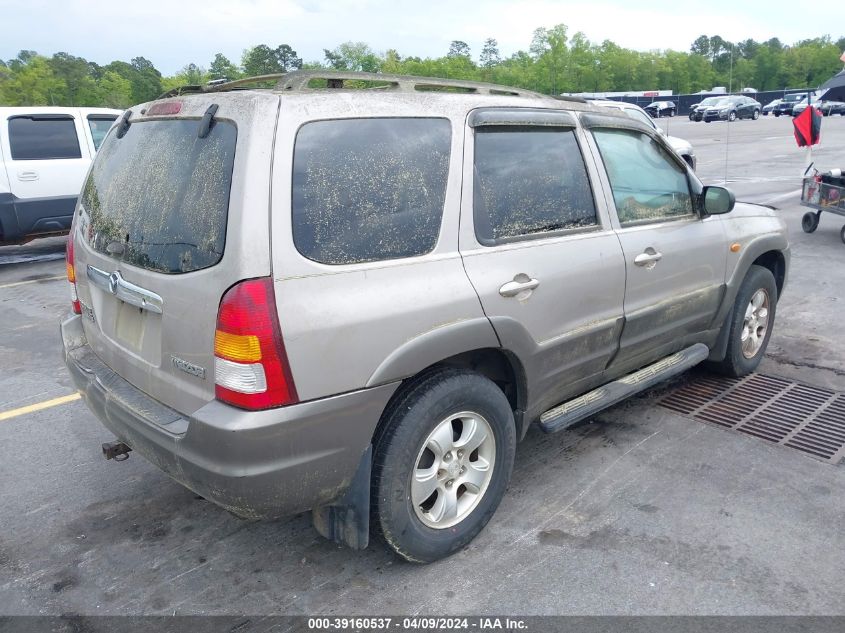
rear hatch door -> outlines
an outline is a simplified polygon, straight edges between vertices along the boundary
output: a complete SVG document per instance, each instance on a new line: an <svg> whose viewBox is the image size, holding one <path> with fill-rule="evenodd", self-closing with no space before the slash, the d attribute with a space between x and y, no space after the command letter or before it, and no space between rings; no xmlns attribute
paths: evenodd
<svg viewBox="0 0 845 633"><path fill-rule="evenodd" d="M133 108L125 134L120 135L120 121L109 133L99 151L84 186L77 211L75 235L75 268L86 336L94 352L120 376L155 399L187 415L214 398L214 335L219 302L226 289L241 279L270 275L269 214L270 158L280 99L275 94L252 91L183 97ZM203 117L212 118L207 130L203 131Z"/></svg>

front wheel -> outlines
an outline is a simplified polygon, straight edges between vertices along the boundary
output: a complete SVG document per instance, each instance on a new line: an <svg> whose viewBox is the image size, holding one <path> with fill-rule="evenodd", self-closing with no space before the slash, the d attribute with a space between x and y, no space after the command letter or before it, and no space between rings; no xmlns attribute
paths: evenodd
<svg viewBox="0 0 845 633"><path fill-rule="evenodd" d="M736 120L737 116L736 112L735 111L731 111L728 116L728 120L732 122Z"/></svg>
<svg viewBox="0 0 845 633"><path fill-rule="evenodd" d="M690 113L689 115L689 119L690 121L694 121L695 118L694 113Z"/></svg>
<svg viewBox="0 0 845 633"><path fill-rule="evenodd" d="M840 238L843 243L845 243L845 226L844 224L842 228L840 231Z"/></svg>
<svg viewBox="0 0 845 633"><path fill-rule="evenodd" d="M807 233L813 233L817 228L819 224L819 214L811 212L806 212L802 217L801 226L802 224L802 230Z"/></svg>
<svg viewBox="0 0 845 633"><path fill-rule="evenodd" d="M739 289L730 317L728 342L725 360L712 366L720 373L734 377L741 377L754 371L762 360L771 334L775 316L777 300L777 288L774 277L769 269L753 264Z"/></svg>
<svg viewBox="0 0 845 633"><path fill-rule="evenodd" d="M390 548L410 562L427 563L451 555L470 542L491 518L504 494L512 471L516 440L514 418L509 402L497 385L485 377L468 371L450 369L431 374L414 385L392 405L380 436L376 438L372 484L372 524Z"/></svg>

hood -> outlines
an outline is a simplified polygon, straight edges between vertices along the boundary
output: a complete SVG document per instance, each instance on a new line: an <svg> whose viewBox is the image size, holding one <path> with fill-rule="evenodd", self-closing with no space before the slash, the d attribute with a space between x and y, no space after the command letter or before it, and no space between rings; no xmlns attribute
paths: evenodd
<svg viewBox="0 0 845 633"><path fill-rule="evenodd" d="M727 217L735 218L740 217L777 217L777 215L772 207L749 202L745 202L737 200L734 209L729 213Z"/></svg>
<svg viewBox="0 0 845 633"><path fill-rule="evenodd" d="M679 153L692 153L693 149L691 144L687 140L677 137L666 135L665 137L667 141L674 150Z"/></svg>

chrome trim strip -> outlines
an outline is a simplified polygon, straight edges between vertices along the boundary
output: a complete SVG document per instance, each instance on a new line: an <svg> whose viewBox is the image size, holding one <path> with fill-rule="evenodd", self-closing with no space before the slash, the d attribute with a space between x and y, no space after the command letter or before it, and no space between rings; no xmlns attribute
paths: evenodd
<svg viewBox="0 0 845 633"><path fill-rule="evenodd" d="M87 270L87 275L90 281L105 292L129 304L154 313L162 314L163 300L159 295L125 280L118 270L110 273L88 265Z"/></svg>

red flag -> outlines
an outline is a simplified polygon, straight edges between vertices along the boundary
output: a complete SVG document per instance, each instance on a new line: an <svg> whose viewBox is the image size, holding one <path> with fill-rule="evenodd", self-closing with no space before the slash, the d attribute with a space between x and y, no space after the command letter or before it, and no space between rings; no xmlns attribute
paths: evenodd
<svg viewBox="0 0 845 633"><path fill-rule="evenodd" d="M820 131L822 116L818 109L809 104L798 116L793 119L794 131L794 136L799 147L811 146L819 143L820 139Z"/></svg>
<svg viewBox="0 0 845 633"><path fill-rule="evenodd" d="M845 62L845 52L843 52L842 56L840 58L841 61Z"/></svg>

